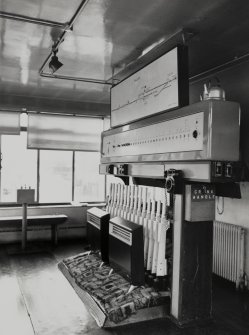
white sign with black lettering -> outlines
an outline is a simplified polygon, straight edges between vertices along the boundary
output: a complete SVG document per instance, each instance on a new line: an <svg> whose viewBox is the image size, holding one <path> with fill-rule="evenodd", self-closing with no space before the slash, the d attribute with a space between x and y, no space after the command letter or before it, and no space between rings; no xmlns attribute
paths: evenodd
<svg viewBox="0 0 249 335"><path fill-rule="evenodd" d="M178 81L178 49L176 48L162 56L134 74L129 77L111 89L111 126L113 127L131 122L135 120L149 116L170 109L175 108L179 106Z"/></svg>

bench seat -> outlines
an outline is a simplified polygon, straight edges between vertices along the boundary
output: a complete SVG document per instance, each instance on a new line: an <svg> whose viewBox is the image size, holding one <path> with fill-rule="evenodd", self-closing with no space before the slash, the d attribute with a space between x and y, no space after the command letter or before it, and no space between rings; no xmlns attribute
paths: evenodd
<svg viewBox="0 0 249 335"><path fill-rule="evenodd" d="M23 223L23 217L21 216L8 216L0 217L0 226L2 225L10 227L10 226L17 225L17 226L21 225L22 229L22 244L25 249L26 243L27 227L32 226L50 226L51 228L51 235L54 245L57 245L58 241L58 230L57 226L60 224L64 223L67 219L67 215L61 214L51 214L47 215L27 215L27 226L26 228L22 223Z"/></svg>
<svg viewBox="0 0 249 335"><path fill-rule="evenodd" d="M67 220L67 215L61 214L52 214L48 215L28 215L27 218L28 224L33 224L31 223L38 224L46 224L51 225L56 223L56 224L65 222L66 218ZM0 224L3 223L9 223L7 222L16 223L21 223L22 221L22 216L3 216L5 217L0 217Z"/></svg>

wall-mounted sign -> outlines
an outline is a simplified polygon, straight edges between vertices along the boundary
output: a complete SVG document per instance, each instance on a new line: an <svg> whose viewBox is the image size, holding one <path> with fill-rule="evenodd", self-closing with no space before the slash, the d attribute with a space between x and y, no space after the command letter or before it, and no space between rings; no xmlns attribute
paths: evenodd
<svg viewBox="0 0 249 335"><path fill-rule="evenodd" d="M122 125L168 110L184 106L188 104L189 95L188 80L188 60L186 48L178 46L130 76L115 86L111 90L111 127Z"/></svg>

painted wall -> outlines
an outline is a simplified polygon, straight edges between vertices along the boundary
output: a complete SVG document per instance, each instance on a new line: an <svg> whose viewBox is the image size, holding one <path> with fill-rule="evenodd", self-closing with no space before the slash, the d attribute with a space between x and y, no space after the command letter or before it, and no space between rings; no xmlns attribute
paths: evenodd
<svg viewBox="0 0 249 335"><path fill-rule="evenodd" d="M223 209L223 213L220 215L216 208L216 220L224 222L230 223L244 227L246 230L246 242L245 265L245 270L248 276L249 272L249 182L241 182L241 192L242 198L238 199L224 198L224 208L222 208L222 203L219 199L218 205L220 210Z"/></svg>
<svg viewBox="0 0 249 335"><path fill-rule="evenodd" d="M241 106L241 131L240 144L241 158L248 170L249 166L249 61L224 71L216 74L220 80L222 85L226 92L226 100L239 102ZM234 199L224 198L224 212L221 216L216 212L216 219L222 221L242 226L246 228L246 240L245 263L245 267L248 278L249 276L249 182L241 182L241 187L242 199ZM190 85L190 104L199 101L199 97L203 90L203 84L208 82L208 78ZM249 180L247 175L246 181Z"/></svg>

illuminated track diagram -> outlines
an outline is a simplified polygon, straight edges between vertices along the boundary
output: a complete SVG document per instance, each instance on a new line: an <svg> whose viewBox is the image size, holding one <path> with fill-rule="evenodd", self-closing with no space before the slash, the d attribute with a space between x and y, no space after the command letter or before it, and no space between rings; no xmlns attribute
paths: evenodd
<svg viewBox="0 0 249 335"><path fill-rule="evenodd" d="M173 82L177 81L177 75L175 75L170 78L170 79L163 83L155 87L151 88L150 88L145 85L140 88L143 90L140 94L139 94L137 98L131 101L128 100L127 102L122 105L120 105L117 107L112 109L113 112L116 111L120 110L127 107L128 106L137 103L142 102L143 104L147 104L148 101L151 97L154 98L158 97L160 94L170 87L171 87ZM137 78L136 81L140 80L140 78Z"/></svg>

